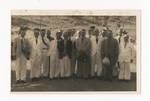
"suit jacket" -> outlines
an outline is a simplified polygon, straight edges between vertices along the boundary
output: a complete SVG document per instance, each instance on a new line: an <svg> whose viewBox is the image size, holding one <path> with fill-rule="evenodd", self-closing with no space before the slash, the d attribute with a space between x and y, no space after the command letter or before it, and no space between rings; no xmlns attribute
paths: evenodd
<svg viewBox="0 0 150 101"><path fill-rule="evenodd" d="M103 39L101 46L101 52L102 60L104 57L108 57L110 61L111 65L115 65L117 61L119 52L119 48L117 40L113 38L108 39L108 38L104 40Z"/></svg>
<svg viewBox="0 0 150 101"><path fill-rule="evenodd" d="M16 57L21 57L19 56L23 55L28 59L30 57L31 51L31 46L28 39L24 39L23 44L23 46L21 46L21 40L22 40L19 36L15 41L16 55Z"/></svg>
<svg viewBox="0 0 150 101"><path fill-rule="evenodd" d="M64 57L65 56L69 56L69 58L71 58L72 52L72 41L71 40L67 40L66 44L65 44L63 39L59 39L57 42L57 44L58 54L60 59Z"/></svg>
<svg viewBox="0 0 150 101"><path fill-rule="evenodd" d="M91 42L89 38L84 38L83 40L80 38L78 38L76 42L76 48L79 53L81 51L87 54L88 55L90 55L91 51Z"/></svg>

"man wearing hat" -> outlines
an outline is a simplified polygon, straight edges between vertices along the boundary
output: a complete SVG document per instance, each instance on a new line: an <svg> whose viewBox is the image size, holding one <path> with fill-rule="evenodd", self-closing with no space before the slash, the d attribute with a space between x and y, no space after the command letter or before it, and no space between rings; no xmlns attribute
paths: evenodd
<svg viewBox="0 0 150 101"><path fill-rule="evenodd" d="M48 72L49 68L49 64L47 63L49 63L48 59L49 61L48 54L48 44L49 42L47 37L46 36L46 29L42 29L40 35L41 33L42 40L42 44L41 42L42 46L42 54L41 58L43 59L41 59L42 65L41 63L42 67L42 75L45 79L46 77L47 79L48 75L49 70Z"/></svg>
<svg viewBox="0 0 150 101"><path fill-rule="evenodd" d="M91 63L90 56L91 48L91 44L90 39L85 37L86 33L85 29L84 29L79 32L80 36L77 40L76 44L77 54L77 75L78 77L87 78L89 77L91 70Z"/></svg>
<svg viewBox="0 0 150 101"><path fill-rule="evenodd" d="M25 38L26 32L27 29L22 27L21 27L19 32L19 36L16 38L15 42L14 46L15 44L16 54L16 77L17 83L23 82L21 83L25 82L26 78L26 73L27 69L26 65L27 61L28 60L30 59L31 47L31 46L28 39Z"/></svg>
<svg viewBox="0 0 150 101"><path fill-rule="evenodd" d="M58 43L59 57L62 58L62 63L60 69L61 67L61 76L64 77L70 77L71 75L71 63L72 49L72 42L70 38L70 36L68 32L64 32L63 35L64 39ZM60 55L60 51L62 53L62 57L60 57L61 53Z"/></svg>
<svg viewBox="0 0 150 101"><path fill-rule="evenodd" d="M95 26L91 26L88 32L89 39L90 37L91 39L92 34L96 33L95 32Z"/></svg>
<svg viewBox="0 0 150 101"><path fill-rule="evenodd" d="M57 33L53 35L55 35L54 38L51 37L51 33L49 33L49 43L48 56L50 57L49 62L50 64L49 67L50 65L49 69L50 67L49 72L49 78L51 79L58 78L60 74L60 68L59 64L58 51L57 45L59 38L60 40L59 34L61 37L61 33L57 32L55 32Z"/></svg>
<svg viewBox="0 0 150 101"><path fill-rule="evenodd" d="M91 51L91 75L92 77L96 76L100 77L102 74L102 68L101 57L100 52L101 50L100 49L101 45L100 47L101 43L101 37L99 35L99 31L97 28L91 35L91 39L90 37L91 43L91 48L92 46Z"/></svg>
<svg viewBox="0 0 150 101"><path fill-rule="evenodd" d="M125 42L120 43L120 48L119 61L120 69L118 78L120 79L118 80L130 80L130 63L134 62L133 61L133 58L132 49L131 45L129 41L129 36L128 35L124 35L123 40L121 40Z"/></svg>
<svg viewBox="0 0 150 101"><path fill-rule="evenodd" d="M43 44L42 39L39 34L40 34L40 29L36 28L34 30L34 34L32 42L32 46L31 59L31 78L34 82L34 80L38 80L40 78L41 74L42 66L41 67L42 63L41 59L42 53L42 42Z"/></svg>

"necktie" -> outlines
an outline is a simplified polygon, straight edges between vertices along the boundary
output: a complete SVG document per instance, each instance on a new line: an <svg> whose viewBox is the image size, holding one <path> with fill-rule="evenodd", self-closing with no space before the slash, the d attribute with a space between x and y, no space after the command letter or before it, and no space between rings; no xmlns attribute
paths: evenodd
<svg viewBox="0 0 150 101"><path fill-rule="evenodd" d="M83 43L84 38L82 36L81 41Z"/></svg>
<svg viewBox="0 0 150 101"><path fill-rule="evenodd" d="M37 45L37 41L38 41L36 37L36 43Z"/></svg>
<svg viewBox="0 0 150 101"><path fill-rule="evenodd" d="M24 43L22 38L21 40L21 49L23 53L24 51Z"/></svg>
<svg viewBox="0 0 150 101"><path fill-rule="evenodd" d="M98 44L98 37L96 35L96 44Z"/></svg>

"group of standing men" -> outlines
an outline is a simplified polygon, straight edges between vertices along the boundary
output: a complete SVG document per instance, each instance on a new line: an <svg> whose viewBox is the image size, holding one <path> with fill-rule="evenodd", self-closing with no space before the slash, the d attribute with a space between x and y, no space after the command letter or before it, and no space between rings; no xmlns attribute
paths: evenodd
<svg viewBox="0 0 150 101"><path fill-rule="evenodd" d="M129 39L129 37L125 31L120 32L119 36L116 40L113 36L113 32L108 28L104 28L101 33L95 26L91 26L87 33L85 29L78 31L74 29L64 30L66 31L60 30L55 33L53 38L50 30L43 29L41 30L36 27L33 31L33 36L31 40L25 37L28 28L21 27L17 37L12 42L12 51L11 55L12 61L15 61L15 65L16 81L19 82L26 82L27 70L27 62L30 61L30 79L34 81L35 80L39 80L39 78L49 78L49 79L74 77L87 79L90 78L97 77L101 79L108 80L112 80L113 74L113 68L117 66L119 67L119 71L118 78L122 80L130 80L130 62L132 61L131 56L131 49Z"/></svg>

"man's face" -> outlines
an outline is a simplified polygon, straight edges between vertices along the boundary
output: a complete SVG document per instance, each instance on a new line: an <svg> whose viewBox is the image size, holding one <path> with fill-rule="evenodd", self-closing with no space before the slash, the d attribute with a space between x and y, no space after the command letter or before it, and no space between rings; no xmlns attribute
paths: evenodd
<svg viewBox="0 0 150 101"><path fill-rule="evenodd" d="M21 31L21 37L23 37L24 38L26 33L24 32L26 31Z"/></svg>
<svg viewBox="0 0 150 101"><path fill-rule="evenodd" d="M107 35L107 31L105 30L103 30L102 35L103 37L107 36L106 33Z"/></svg>
<svg viewBox="0 0 150 101"><path fill-rule="evenodd" d="M93 36L98 36L99 34L99 30L95 30L93 33Z"/></svg>
<svg viewBox="0 0 150 101"><path fill-rule="evenodd" d="M129 37L125 37L124 40L126 42L130 41L129 40Z"/></svg>
<svg viewBox="0 0 150 101"><path fill-rule="evenodd" d="M47 31L47 37L50 37L51 36L51 32L49 31Z"/></svg>
<svg viewBox="0 0 150 101"><path fill-rule="evenodd" d="M60 33L62 32L58 32L58 34L56 34L57 39L60 39L62 34Z"/></svg>
<svg viewBox="0 0 150 101"><path fill-rule="evenodd" d="M35 38L38 38L39 34L39 31L35 31L34 34Z"/></svg>
<svg viewBox="0 0 150 101"><path fill-rule="evenodd" d="M84 38L85 36L85 32L82 32L81 37Z"/></svg>
<svg viewBox="0 0 150 101"><path fill-rule="evenodd" d="M45 35L45 31L41 31L41 36L44 37Z"/></svg>
<svg viewBox="0 0 150 101"><path fill-rule="evenodd" d="M107 38L112 38L112 33L111 32L107 32L106 36L107 34Z"/></svg>

